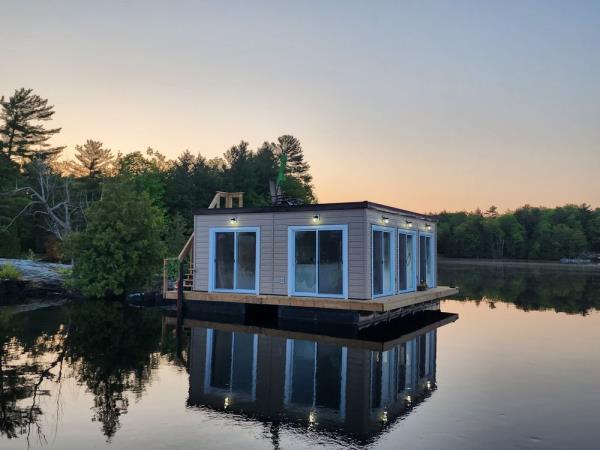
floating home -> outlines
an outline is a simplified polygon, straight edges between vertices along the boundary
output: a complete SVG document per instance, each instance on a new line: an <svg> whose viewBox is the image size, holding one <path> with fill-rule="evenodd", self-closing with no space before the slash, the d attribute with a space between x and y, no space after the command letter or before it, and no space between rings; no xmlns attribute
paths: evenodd
<svg viewBox="0 0 600 450"><path fill-rule="evenodd" d="M183 300L186 306L193 306L201 311L235 315L245 314L251 304L276 307L279 320L331 323L361 327L418 311L438 307L439 299L456 293L457 289L437 286L436 241L436 221L433 217L366 201L360 202L289 206L285 205L257 208L213 208L196 210L194 220L194 233L179 257L179 261L190 260L189 268L180 282L181 290L170 288L165 276L164 298Z"/></svg>
<svg viewBox="0 0 600 450"><path fill-rule="evenodd" d="M416 314L414 319L398 319L389 324L390 333L365 333L356 339L315 333L286 331L282 329L187 319L183 321L189 381L188 405L267 424L280 424L282 428L299 427L311 433L341 432L361 444L370 442L384 429L408 414L436 390L437 329L458 320L456 314L429 311ZM164 317L164 333L178 322L175 318Z"/></svg>

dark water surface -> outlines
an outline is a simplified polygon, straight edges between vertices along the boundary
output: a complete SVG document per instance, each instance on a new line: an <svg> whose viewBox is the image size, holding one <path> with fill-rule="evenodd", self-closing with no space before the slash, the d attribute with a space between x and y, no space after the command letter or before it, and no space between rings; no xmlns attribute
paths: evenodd
<svg viewBox="0 0 600 450"><path fill-rule="evenodd" d="M307 448L320 444L333 447L492 449L521 448L599 448L600 435L600 273L543 269L441 264L439 270L440 284L453 284L462 288L459 298L442 302L442 312L425 314L417 320L399 322L380 332L367 332L358 337L338 337L280 330L267 325L254 326L186 320L180 341L176 337L173 321L157 308L133 308L101 303L56 306L30 311L0 309L1 380L0 419L0 448L87 448Z"/></svg>

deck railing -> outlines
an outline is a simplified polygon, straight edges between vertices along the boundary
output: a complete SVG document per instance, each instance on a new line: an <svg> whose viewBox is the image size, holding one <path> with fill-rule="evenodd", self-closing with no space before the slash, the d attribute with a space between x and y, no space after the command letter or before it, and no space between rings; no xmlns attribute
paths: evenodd
<svg viewBox="0 0 600 450"><path fill-rule="evenodd" d="M193 259L194 235L193 232L177 258L165 258L163 262L163 297L166 297L167 292L178 290L178 286L180 274L183 274L182 287L183 290L192 290L193 286L194 268Z"/></svg>

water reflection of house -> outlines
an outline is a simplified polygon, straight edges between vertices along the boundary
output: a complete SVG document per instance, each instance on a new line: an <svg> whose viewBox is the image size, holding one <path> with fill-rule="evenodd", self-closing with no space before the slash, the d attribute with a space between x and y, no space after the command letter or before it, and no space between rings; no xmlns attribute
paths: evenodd
<svg viewBox="0 0 600 450"><path fill-rule="evenodd" d="M334 431L360 441L368 440L400 416L407 413L427 397L436 387L436 368L437 328L455 320L457 315L438 312L425 312L420 319L393 326L400 331L393 336L389 333L365 335L357 338L327 336L247 326L189 320L183 325L189 328L189 369L190 377L189 404L265 421L303 426L315 431Z"/></svg>

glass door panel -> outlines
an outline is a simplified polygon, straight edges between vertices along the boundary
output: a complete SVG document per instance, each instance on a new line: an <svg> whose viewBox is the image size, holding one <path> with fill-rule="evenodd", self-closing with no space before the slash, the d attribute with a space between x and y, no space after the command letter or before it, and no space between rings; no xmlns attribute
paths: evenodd
<svg viewBox="0 0 600 450"><path fill-rule="evenodd" d="M343 234L341 230L324 230L318 232L318 245L319 249L318 256L318 294L328 294L343 295L343 281L342 258Z"/></svg>
<svg viewBox="0 0 600 450"><path fill-rule="evenodd" d="M215 285L215 289L234 289L234 280L235 238L235 234L231 232L217 232L216 234Z"/></svg>
<svg viewBox="0 0 600 450"><path fill-rule="evenodd" d="M297 231L295 234L295 265L294 269L295 273L295 284L294 288L295 292L308 293L316 293L317 284L316 280L317 274L316 270L317 266L316 244L317 234L315 231Z"/></svg>
<svg viewBox="0 0 600 450"><path fill-rule="evenodd" d="M237 235L237 244L236 271L235 290L255 290L256 286L256 244L257 238L255 232L239 232Z"/></svg>

